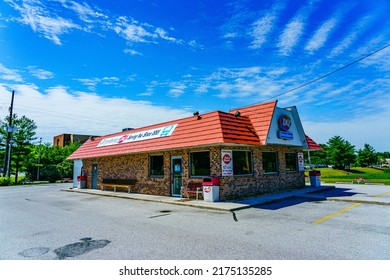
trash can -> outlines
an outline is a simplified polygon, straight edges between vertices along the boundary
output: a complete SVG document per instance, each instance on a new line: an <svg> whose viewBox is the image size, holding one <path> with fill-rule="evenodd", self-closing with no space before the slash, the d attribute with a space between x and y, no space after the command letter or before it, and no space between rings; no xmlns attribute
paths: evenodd
<svg viewBox="0 0 390 280"><path fill-rule="evenodd" d="M218 202L219 200L219 189L220 181L219 177L218 177L212 176L214 177L207 177L203 178L202 182L203 190L203 195L204 201L211 202Z"/></svg>
<svg viewBox="0 0 390 280"><path fill-rule="evenodd" d="M77 176L77 188L81 189L86 188L86 183L87 177L85 176Z"/></svg>
<svg viewBox="0 0 390 280"><path fill-rule="evenodd" d="M321 186L321 172L317 170L312 170L310 171L309 172L310 182L310 186L313 187L317 187Z"/></svg>

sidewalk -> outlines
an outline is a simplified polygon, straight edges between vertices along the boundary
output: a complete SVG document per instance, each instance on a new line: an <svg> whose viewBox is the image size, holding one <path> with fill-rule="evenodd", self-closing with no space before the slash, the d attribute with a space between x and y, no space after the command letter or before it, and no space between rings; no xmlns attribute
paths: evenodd
<svg viewBox="0 0 390 280"><path fill-rule="evenodd" d="M314 193L335 189L335 186L322 186L320 187L309 187L302 189L281 193L272 194L249 198L247 199L234 201L212 202L208 202L201 200L189 200L184 198L159 196L138 194L134 193L128 194L128 193L108 191L104 191L93 189L80 189L76 188L66 189L62 189L62 191L74 192L87 194L121 198L155 202L200 208L213 210L228 211L235 211L260 205L281 201L288 198L295 197L302 197L309 198L314 195L312 199L316 200L319 199ZM327 199L322 197L321 199Z"/></svg>

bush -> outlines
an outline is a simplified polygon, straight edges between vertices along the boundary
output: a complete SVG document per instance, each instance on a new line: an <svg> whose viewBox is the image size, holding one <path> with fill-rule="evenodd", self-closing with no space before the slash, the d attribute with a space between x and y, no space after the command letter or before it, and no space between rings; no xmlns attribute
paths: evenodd
<svg viewBox="0 0 390 280"><path fill-rule="evenodd" d="M11 183L11 179L7 177L0 177L0 186L9 186Z"/></svg>
<svg viewBox="0 0 390 280"><path fill-rule="evenodd" d="M59 178L60 180L60 174L58 170L56 165L47 165L43 167L40 173L41 178L45 180L47 180L51 183L55 183Z"/></svg>

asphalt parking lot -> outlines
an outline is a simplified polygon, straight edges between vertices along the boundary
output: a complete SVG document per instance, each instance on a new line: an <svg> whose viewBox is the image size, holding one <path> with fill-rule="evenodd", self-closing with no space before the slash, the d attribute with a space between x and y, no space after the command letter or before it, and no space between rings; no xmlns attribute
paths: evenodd
<svg viewBox="0 0 390 280"><path fill-rule="evenodd" d="M299 193L269 202L257 204L258 200L239 201L235 204L254 203L249 207L221 210L174 203L167 201L147 201L140 199L123 199L122 194L105 196L60 190L69 189L69 185L55 185L0 188L0 237L3 241L0 245L0 259L6 260L19 259L84 259L88 260L125 259L266 259L274 260L327 259L335 260L354 259L390 260L390 187L374 185L339 185L321 192Z"/></svg>

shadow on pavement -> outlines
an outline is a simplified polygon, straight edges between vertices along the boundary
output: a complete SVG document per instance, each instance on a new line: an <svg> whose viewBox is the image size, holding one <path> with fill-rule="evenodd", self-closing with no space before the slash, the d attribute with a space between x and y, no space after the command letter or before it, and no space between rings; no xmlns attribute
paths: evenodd
<svg viewBox="0 0 390 280"><path fill-rule="evenodd" d="M283 208L292 206L308 202L316 202L324 201L328 198L333 197L350 197L360 193L350 191L353 189L347 188L335 188L333 189L310 193L309 194L299 195L284 199L280 201L276 202L272 202L252 207L253 208L268 210L277 210Z"/></svg>

